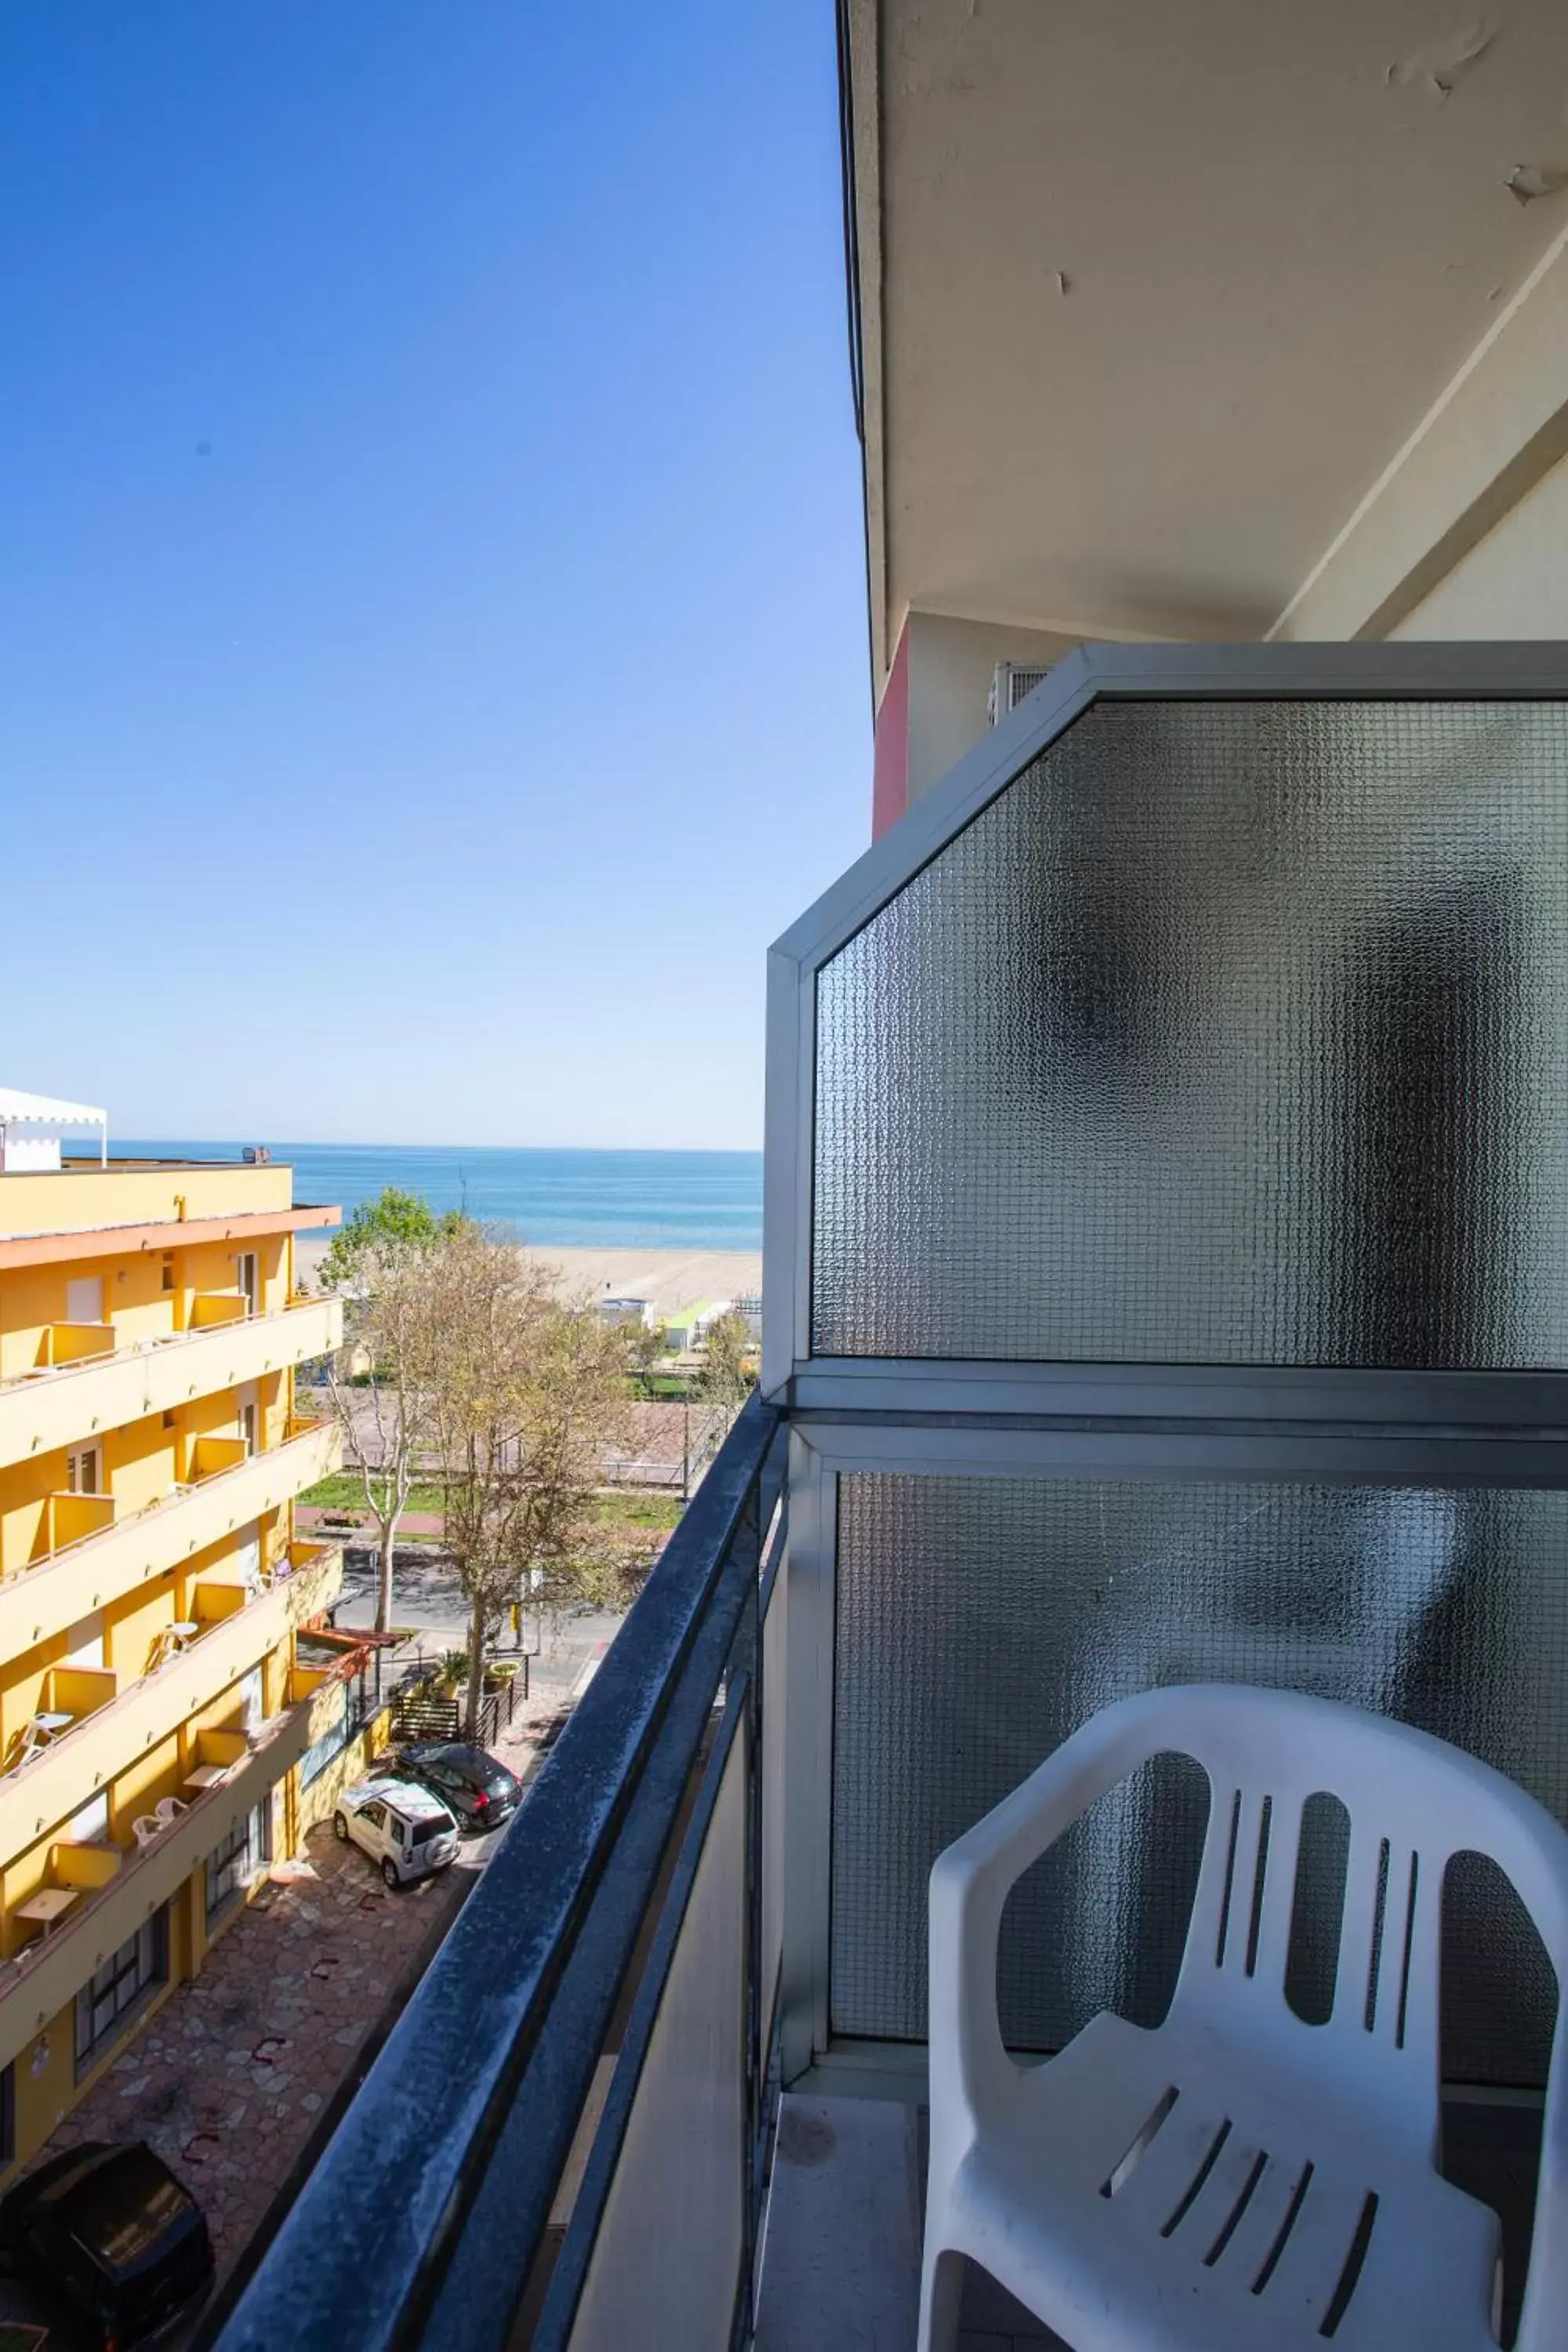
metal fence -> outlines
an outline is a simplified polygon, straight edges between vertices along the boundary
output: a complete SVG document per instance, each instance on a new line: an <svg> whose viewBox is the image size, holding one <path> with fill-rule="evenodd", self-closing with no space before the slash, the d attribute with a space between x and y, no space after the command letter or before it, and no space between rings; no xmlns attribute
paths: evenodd
<svg viewBox="0 0 1568 2352"><path fill-rule="evenodd" d="M784 1536L783 1433L779 1413L754 1397L743 1412L533 1787L519 1834L503 1841L216 2342L218 2352L500 2352L521 2320L537 2352L610 2341L665 2341L722 2351L749 2330L773 2086L781 1745L763 1727L764 1668L773 1651L768 1615ZM709 2124L696 2147L679 2122L695 2085ZM374 2263L345 2263L344 2247L372 2244Z"/></svg>
<svg viewBox="0 0 1568 2352"><path fill-rule="evenodd" d="M390 1735L394 1740L438 1739L457 1741L466 1738L466 1702L455 1694L433 1689L418 1675L394 1689L391 1703ZM500 1686L481 1696L477 1738L480 1746L491 1745L514 1717L520 1682L525 1701L529 1694L528 1662L525 1656L521 1675L503 1679Z"/></svg>

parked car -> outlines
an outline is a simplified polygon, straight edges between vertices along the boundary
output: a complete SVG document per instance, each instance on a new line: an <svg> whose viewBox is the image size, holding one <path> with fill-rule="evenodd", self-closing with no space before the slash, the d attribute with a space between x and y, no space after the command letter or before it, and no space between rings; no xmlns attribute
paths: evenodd
<svg viewBox="0 0 1568 2352"><path fill-rule="evenodd" d="M459 1846L458 1824L447 1806L420 1785L383 1774L361 1782L342 1793L333 1817L334 1832L341 1842L353 1842L378 1863L384 1882L395 1888L444 1868L455 1859Z"/></svg>
<svg viewBox="0 0 1568 2352"><path fill-rule="evenodd" d="M88 2141L37 2168L0 2200L0 2258L26 2284L57 2305L64 2305L89 2344L112 2352L148 2343L193 2312L213 2284L214 2255L205 2217L191 2194L146 2144Z"/></svg>
<svg viewBox="0 0 1568 2352"><path fill-rule="evenodd" d="M509 1819L521 1802L522 1788L515 1776L495 1758L480 1748L463 1743L419 1740L404 1747L389 1769L399 1778L422 1785L447 1804L464 1828L480 1832L494 1829Z"/></svg>

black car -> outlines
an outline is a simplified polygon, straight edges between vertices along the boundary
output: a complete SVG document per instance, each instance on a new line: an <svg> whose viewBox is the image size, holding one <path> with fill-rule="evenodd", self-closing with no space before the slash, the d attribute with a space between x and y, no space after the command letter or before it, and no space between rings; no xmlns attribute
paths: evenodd
<svg viewBox="0 0 1568 2352"><path fill-rule="evenodd" d="M514 1775L488 1752L464 1743L426 1741L407 1744L389 1768L396 1775L423 1786L445 1802L465 1830L489 1831L508 1820L521 1801L521 1786Z"/></svg>
<svg viewBox="0 0 1568 2352"><path fill-rule="evenodd" d="M0 2200L0 2256L25 2284L68 2307L91 2345L114 2352L148 2341L195 2305L210 2288L215 2258L205 2215L190 2193L144 2142L116 2143L86 2142L37 2168Z"/></svg>

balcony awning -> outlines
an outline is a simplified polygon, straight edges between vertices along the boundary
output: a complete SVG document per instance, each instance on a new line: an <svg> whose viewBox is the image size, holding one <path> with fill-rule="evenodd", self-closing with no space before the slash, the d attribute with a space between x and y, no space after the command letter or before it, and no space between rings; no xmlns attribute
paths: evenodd
<svg viewBox="0 0 1568 2352"><path fill-rule="evenodd" d="M58 1169L60 1163L58 1138L64 1129L96 1128L100 1135L100 1164L107 1164L107 1110L0 1087L0 1171L8 1172L16 1166L27 1172L42 1168ZM18 1139L7 1149L5 1138L15 1135Z"/></svg>
<svg viewBox="0 0 1568 2352"><path fill-rule="evenodd" d="M0 1087L0 1127L30 1125L50 1128L107 1128L107 1110Z"/></svg>

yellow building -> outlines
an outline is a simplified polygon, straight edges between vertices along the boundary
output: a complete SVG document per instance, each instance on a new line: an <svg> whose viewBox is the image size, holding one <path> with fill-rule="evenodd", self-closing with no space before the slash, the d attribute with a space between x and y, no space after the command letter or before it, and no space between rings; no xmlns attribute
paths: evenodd
<svg viewBox="0 0 1568 2352"><path fill-rule="evenodd" d="M302 1829L300 1760L342 1714L342 1685L296 1659L296 1633L336 1596L342 1564L334 1549L294 1540L291 1499L337 1463L335 1432L292 1418L293 1370L339 1343L340 1305L296 1292L293 1233L336 1220L337 1211L291 1205L291 1171L266 1164L60 1161L59 1131L102 1115L0 1089L0 2165L27 2159L238 1910L259 1862L292 1852Z"/></svg>

